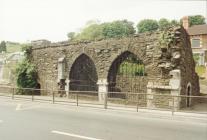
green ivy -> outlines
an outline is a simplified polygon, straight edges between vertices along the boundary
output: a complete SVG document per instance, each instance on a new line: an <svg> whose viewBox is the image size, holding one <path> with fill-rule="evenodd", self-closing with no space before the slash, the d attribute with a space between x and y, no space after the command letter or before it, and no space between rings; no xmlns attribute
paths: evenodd
<svg viewBox="0 0 207 140"><path fill-rule="evenodd" d="M174 45L175 41L175 36L174 32L167 31L167 28L166 30L162 32L159 40L160 46L161 48L165 48L168 49L170 44L173 43Z"/></svg>

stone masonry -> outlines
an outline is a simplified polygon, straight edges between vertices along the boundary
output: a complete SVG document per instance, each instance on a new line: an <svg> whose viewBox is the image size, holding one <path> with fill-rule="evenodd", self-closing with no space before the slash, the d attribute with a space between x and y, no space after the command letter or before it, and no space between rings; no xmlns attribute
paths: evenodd
<svg viewBox="0 0 207 140"><path fill-rule="evenodd" d="M120 56L126 52L134 54L144 63L147 76L147 80L143 86L145 86L149 95L147 95L147 103L148 107L157 107L153 100L155 99L154 94L185 95L190 92L190 95L199 95L199 83L197 74L195 72L195 64L193 58L189 39L187 34L183 27L173 27L164 32L160 31L135 35L131 37L93 41L75 42L65 42L51 43L48 41L34 41L32 44L32 54L33 62L37 67L39 79L38 79L42 89L50 89L59 90L59 83L61 79L65 79L66 83L65 90L68 91L70 86L69 86L74 72L73 70L78 71L79 67L75 66L78 61L75 61L84 55L85 56L92 61L95 67L90 69L94 72L91 72L92 78L94 73L96 89L99 91L99 101L103 100L108 91L108 75L109 75L112 63ZM179 108L186 105L186 100L180 99L175 99L174 103L178 109ZM167 103L172 105L172 100ZM191 104L194 102L190 100ZM186 90L190 88L190 91Z"/></svg>

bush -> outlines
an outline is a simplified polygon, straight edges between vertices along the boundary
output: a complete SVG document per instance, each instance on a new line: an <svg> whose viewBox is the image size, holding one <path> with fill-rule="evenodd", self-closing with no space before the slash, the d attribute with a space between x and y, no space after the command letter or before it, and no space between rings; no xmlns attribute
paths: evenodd
<svg viewBox="0 0 207 140"><path fill-rule="evenodd" d="M38 79L37 72L34 65L30 63L27 59L25 59L20 63L19 63L16 70L17 80L17 85L20 89L23 88L36 88L38 86L37 77ZM26 92L25 90L21 90L20 94L33 94L30 92Z"/></svg>

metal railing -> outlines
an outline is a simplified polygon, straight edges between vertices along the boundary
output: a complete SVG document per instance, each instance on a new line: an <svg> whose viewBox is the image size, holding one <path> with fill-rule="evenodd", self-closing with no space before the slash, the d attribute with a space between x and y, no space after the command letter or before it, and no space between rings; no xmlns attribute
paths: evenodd
<svg viewBox="0 0 207 140"><path fill-rule="evenodd" d="M97 107L106 109L110 108L111 109L120 109L127 108L138 112L139 111L145 109L160 110L164 110L171 111L173 116L175 112L186 112L203 113L207 113L207 96L190 96L182 95L176 96L168 94L148 94L144 93L122 92L114 92L102 93L98 93L98 91L71 91L47 89L20 88L7 86L3 86L5 87L0 87L0 97L8 97L14 100L17 99L22 99L34 101L44 101L54 103L52 104L59 103L63 103L72 104L78 106L83 106L85 105L93 107ZM60 95L64 95L61 98ZM67 92L67 97L66 95Z"/></svg>

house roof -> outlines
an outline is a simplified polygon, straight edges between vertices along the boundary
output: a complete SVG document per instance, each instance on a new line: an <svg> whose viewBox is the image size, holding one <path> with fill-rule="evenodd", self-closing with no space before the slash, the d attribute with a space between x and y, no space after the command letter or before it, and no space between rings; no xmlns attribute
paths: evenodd
<svg viewBox="0 0 207 140"><path fill-rule="evenodd" d="M189 35L196 35L207 34L207 24L202 24L204 25L195 25L191 27L188 28L187 31Z"/></svg>

